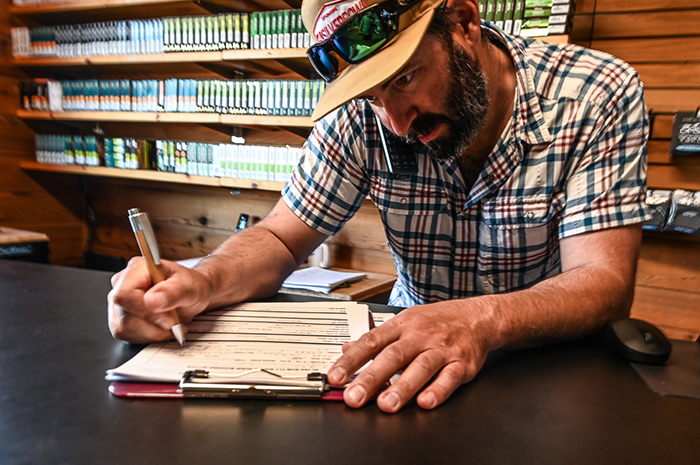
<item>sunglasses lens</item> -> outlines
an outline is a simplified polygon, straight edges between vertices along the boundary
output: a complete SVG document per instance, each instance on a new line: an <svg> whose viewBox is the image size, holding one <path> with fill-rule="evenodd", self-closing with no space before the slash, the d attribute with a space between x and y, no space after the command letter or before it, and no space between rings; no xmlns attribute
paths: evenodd
<svg viewBox="0 0 700 465"><path fill-rule="evenodd" d="M327 52L323 46L319 44L308 49L307 54L312 64L320 76L327 81L334 79L337 75L338 65L337 59Z"/></svg>
<svg viewBox="0 0 700 465"><path fill-rule="evenodd" d="M378 13L370 10L363 14L359 14L354 16L344 24L342 28L337 31L333 39L334 45L344 59L351 63L365 58L371 55L386 44L391 33Z"/></svg>

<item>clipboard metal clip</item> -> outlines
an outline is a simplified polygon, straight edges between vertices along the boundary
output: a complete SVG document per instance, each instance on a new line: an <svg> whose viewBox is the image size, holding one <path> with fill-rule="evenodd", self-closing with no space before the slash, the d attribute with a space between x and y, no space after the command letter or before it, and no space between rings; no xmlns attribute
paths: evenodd
<svg viewBox="0 0 700 465"><path fill-rule="evenodd" d="M223 398L286 398L290 399L313 398L321 398L329 389L326 375L322 373L309 373L305 376L283 376L267 370L259 369L236 374L216 374L203 370L190 370L185 372L179 384L180 389L186 397Z"/></svg>

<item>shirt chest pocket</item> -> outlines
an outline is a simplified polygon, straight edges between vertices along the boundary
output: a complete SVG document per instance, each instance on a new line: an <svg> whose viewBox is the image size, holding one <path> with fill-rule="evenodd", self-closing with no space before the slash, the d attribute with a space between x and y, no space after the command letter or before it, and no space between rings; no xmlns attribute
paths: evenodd
<svg viewBox="0 0 700 465"><path fill-rule="evenodd" d="M447 197L441 188L404 180L388 179L381 179L377 182L372 184L370 191L370 196L382 215L397 215L401 216L422 215L430 215L447 211L448 205Z"/></svg>
<svg viewBox="0 0 700 465"><path fill-rule="evenodd" d="M477 258L477 274L476 285L479 291L488 294L506 292L527 288L560 272L560 262L558 234L560 205L556 198L537 196L514 199L498 198L484 202L482 209L482 220L479 225L479 234Z"/></svg>
<svg viewBox="0 0 700 465"><path fill-rule="evenodd" d="M426 253L430 255L428 262L434 258L434 244L438 241L451 237L453 232L448 196L439 188L425 184L421 185L410 181L389 179L373 185L370 194L379 211L386 233L388 243L394 255L395 263L399 271L415 276L426 276L433 273L432 266L425 266Z"/></svg>

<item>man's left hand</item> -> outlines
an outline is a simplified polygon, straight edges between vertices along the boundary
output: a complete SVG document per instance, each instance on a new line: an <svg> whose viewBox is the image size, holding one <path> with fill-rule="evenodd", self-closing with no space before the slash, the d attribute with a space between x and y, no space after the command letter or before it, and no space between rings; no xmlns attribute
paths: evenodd
<svg viewBox="0 0 700 465"><path fill-rule="evenodd" d="M418 405L428 410L442 404L460 385L472 380L481 368L490 350L489 341L493 341L490 319L484 317L492 312L483 310L478 298L417 306L407 309L343 348L344 353L328 372L329 383L341 386L359 369L369 361L374 360L345 388L344 399L348 406L361 407L397 373L404 370L396 382L377 395L377 407L386 412L397 412L426 385L417 398Z"/></svg>

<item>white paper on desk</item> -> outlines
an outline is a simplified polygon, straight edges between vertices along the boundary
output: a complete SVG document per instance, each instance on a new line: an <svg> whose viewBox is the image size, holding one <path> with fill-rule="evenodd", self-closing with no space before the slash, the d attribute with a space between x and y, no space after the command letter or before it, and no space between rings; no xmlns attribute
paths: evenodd
<svg viewBox="0 0 700 465"><path fill-rule="evenodd" d="M288 288L307 289L315 291L328 293L335 288L342 284L353 282L366 278L366 274L359 272L344 272L326 269L318 267L309 267L294 271L284 282L282 286Z"/></svg>
<svg viewBox="0 0 700 465"><path fill-rule="evenodd" d="M107 371L106 379L178 383L186 370L204 369L213 374L231 375L258 369L265 369L284 376L303 376L311 372L326 373L342 352L341 348L344 343L356 339L369 330L368 305L351 302L332 302L248 303L225 309L208 312L199 316L190 324L185 347L180 347L175 341L151 344L121 366Z"/></svg>

